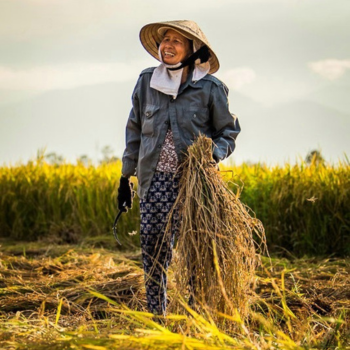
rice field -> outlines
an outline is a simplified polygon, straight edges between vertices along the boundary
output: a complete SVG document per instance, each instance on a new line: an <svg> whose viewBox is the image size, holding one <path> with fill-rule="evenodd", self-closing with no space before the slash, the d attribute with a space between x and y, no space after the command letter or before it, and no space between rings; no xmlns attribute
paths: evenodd
<svg viewBox="0 0 350 350"><path fill-rule="evenodd" d="M347 159L334 165L314 163L269 167L263 164L220 167L221 175L236 197L251 208L252 217L243 215L243 226L256 222L254 212L264 225L270 257L255 255L259 263L250 270L249 281L254 287L249 293L249 301L244 320L239 310L221 308L211 309L189 307L187 297L179 294L177 287L179 263L183 254L180 245L176 247L169 273L168 299L169 303L167 318L157 321L147 312L141 256L139 248L139 216L137 198L133 207L118 224L121 247L115 242L111 228L117 210L116 197L121 168L120 161L98 166L79 164L48 165L42 156L34 161L0 169L0 349L63 349L157 349L350 349L350 165ZM212 203L212 210L223 212L224 208ZM215 186L211 175L205 185ZM226 261L228 257L218 254L219 260ZM197 180L188 186L199 186ZM231 226L229 216L226 227ZM218 253L213 245L214 256Z"/></svg>
<svg viewBox="0 0 350 350"><path fill-rule="evenodd" d="M242 202L249 206L264 225L269 252L291 254L301 257L305 255L314 256L350 256L350 163L346 158L336 164L301 163L294 165L288 164L272 167L262 164L221 167L222 176L228 183L233 192L239 196ZM88 241L109 247L115 246L114 239L110 234L117 207L116 198L122 166L119 161L98 166L79 164L49 165L42 156L32 162L0 168L0 237L25 240L44 240L50 243L80 243ZM131 249L139 244L139 235L128 235L138 231L139 225L138 201L135 197L135 204L132 210L122 216L117 228L124 245L117 249Z"/></svg>

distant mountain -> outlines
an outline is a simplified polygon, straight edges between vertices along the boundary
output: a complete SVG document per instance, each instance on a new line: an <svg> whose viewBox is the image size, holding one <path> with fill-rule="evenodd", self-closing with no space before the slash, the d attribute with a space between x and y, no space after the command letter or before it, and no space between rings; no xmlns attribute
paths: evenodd
<svg viewBox="0 0 350 350"><path fill-rule="evenodd" d="M72 160L85 153L96 160L101 149L106 145L112 146L117 156L121 156L124 148L124 140L125 126L131 106L131 98L134 82L126 83L109 83L82 87L69 90L56 90L19 102L0 106L0 164L15 159L26 161L31 157L35 156L38 149L47 146L47 152L56 152ZM350 153L350 112L342 112L332 106L340 104L344 106L343 100L346 96L340 97L335 93L327 99L329 106L307 99L302 99L268 108L253 100L231 89L230 94L230 111L238 116L242 129L237 141L237 148L232 157L238 162L249 160L254 161L282 162L288 160L294 161L297 155L304 157L312 149L320 147L326 158L335 160L345 152ZM327 90L312 93L313 99L326 100L322 96Z"/></svg>
<svg viewBox="0 0 350 350"><path fill-rule="evenodd" d="M240 152L245 159L255 159L258 154L260 160L270 159L272 155L281 162L287 160L294 161L297 155L304 157L311 149L321 149L322 153L329 159L335 161L345 153L350 154L350 113L342 113L337 110L311 101L303 100L299 100L268 108L261 108L245 114L241 119L241 124L246 123L247 129L242 128L242 134L238 142L240 145Z"/></svg>
<svg viewBox="0 0 350 350"><path fill-rule="evenodd" d="M21 101L30 99L41 94L40 92L34 91L28 92L28 90L16 90L0 89L0 106L16 103Z"/></svg>
<svg viewBox="0 0 350 350"><path fill-rule="evenodd" d="M133 89L133 83L109 83L66 90L55 90L21 102L0 106L0 164L11 159L19 159L26 160L35 155L38 149L48 145L48 151L54 151L65 156L75 157L85 153L93 157L97 154L97 147L101 149L104 145L109 145L120 155L124 147L124 128L131 106L131 96Z"/></svg>
<svg viewBox="0 0 350 350"><path fill-rule="evenodd" d="M333 83L315 91L304 97L306 99L310 101L318 103L335 109L341 112L350 113L350 85L341 85Z"/></svg>
<svg viewBox="0 0 350 350"><path fill-rule="evenodd" d="M248 113L252 113L261 109L263 106L262 104L256 101L249 97L239 93L239 92L232 90L229 94L230 106L230 110L231 112L239 117L242 115L243 116Z"/></svg>

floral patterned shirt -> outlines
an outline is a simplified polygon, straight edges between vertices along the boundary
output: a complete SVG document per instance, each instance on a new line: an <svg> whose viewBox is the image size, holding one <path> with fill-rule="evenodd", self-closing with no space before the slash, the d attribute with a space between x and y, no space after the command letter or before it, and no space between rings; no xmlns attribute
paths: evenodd
<svg viewBox="0 0 350 350"><path fill-rule="evenodd" d="M173 134L171 128L168 128L164 143L163 143L160 154L156 169L156 171L166 172L169 173L175 173L177 169L178 162L178 158L176 152L174 143L173 138Z"/></svg>

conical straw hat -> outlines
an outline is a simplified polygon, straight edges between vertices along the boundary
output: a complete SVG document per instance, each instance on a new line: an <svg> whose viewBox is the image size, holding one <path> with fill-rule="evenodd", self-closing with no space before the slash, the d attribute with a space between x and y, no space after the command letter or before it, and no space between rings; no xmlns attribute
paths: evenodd
<svg viewBox="0 0 350 350"><path fill-rule="evenodd" d="M140 40L145 49L149 53L155 58L159 61L158 52L158 47L162 40L164 31L158 30L164 27L175 30L189 39L195 41L195 46L199 48L204 44L208 46L210 53L209 64L210 62L210 69L209 73L212 74L216 72L220 67L218 58L213 50L206 37L199 27L194 21L184 20L178 20L174 21L170 21L153 23L146 25L141 29L140 34Z"/></svg>

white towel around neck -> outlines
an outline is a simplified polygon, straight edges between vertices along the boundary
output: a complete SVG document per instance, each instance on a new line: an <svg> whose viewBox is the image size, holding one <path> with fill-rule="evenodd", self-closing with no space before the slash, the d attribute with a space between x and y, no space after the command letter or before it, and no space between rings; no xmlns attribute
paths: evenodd
<svg viewBox="0 0 350 350"><path fill-rule="evenodd" d="M150 87L155 89L165 94L172 96L176 100L181 83L183 68L172 71L167 68L176 68L180 66L181 62L175 65L168 65L163 62L161 53L159 47L158 53L161 63L154 71L152 75L150 83ZM201 63L199 59L195 60L195 65L192 77L192 81L197 81L201 79L209 72L210 68L209 62Z"/></svg>

